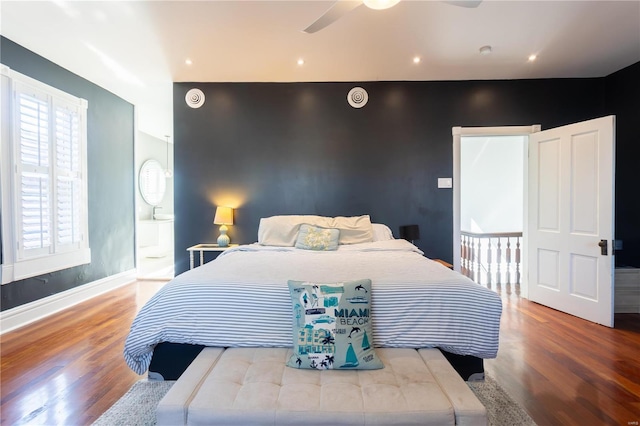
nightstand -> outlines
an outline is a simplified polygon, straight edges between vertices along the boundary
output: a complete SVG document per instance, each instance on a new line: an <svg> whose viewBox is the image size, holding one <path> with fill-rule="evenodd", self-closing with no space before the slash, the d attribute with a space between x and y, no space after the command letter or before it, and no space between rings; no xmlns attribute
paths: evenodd
<svg viewBox="0 0 640 426"><path fill-rule="evenodd" d="M239 244L230 244L229 246L221 247L217 244L197 244L186 249L189 253L190 269L194 269L194 251L200 251L200 265L204 264L204 252L222 252L230 248L237 247Z"/></svg>
<svg viewBox="0 0 640 426"><path fill-rule="evenodd" d="M437 262L450 269L453 269L453 265L443 260L439 259L431 259L436 262Z"/></svg>

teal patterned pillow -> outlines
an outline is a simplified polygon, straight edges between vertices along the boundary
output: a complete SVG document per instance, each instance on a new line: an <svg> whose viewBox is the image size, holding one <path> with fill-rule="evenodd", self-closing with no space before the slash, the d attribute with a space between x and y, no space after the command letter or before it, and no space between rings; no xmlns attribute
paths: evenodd
<svg viewBox="0 0 640 426"><path fill-rule="evenodd" d="M335 228L326 228L318 227L306 224L301 224L296 241L295 247L300 249L324 251L337 250L339 241L340 230Z"/></svg>
<svg viewBox="0 0 640 426"><path fill-rule="evenodd" d="M289 289L293 307L293 354L287 362L288 366L296 368L321 369L379 369L385 367L374 352L373 343L370 302L371 290L371 281L366 279L351 282L327 284L288 280Z"/></svg>

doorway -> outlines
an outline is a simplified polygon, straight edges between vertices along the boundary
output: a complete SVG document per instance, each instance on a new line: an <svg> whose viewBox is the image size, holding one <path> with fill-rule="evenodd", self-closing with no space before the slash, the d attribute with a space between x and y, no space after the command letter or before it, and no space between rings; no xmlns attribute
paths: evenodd
<svg viewBox="0 0 640 426"><path fill-rule="evenodd" d="M490 288L505 286L508 293L513 290L516 294L520 294L521 258L523 229L524 183L524 168L527 137L522 135L514 136L503 135L499 136L461 136L461 175L460 179L461 193L461 272L478 283Z"/></svg>
<svg viewBox="0 0 640 426"><path fill-rule="evenodd" d="M464 136L525 135L527 140L527 160L525 164L525 182L524 191L521 295L543 305L607 326L613 327L614 283L613 265L614 209L615 164L613 160L615 149L615 116L608 116L540 131L540 126L517 128L453 128L454 179L454 269L463 273L467 247L459 243L461 236L461 141Z"/></svg>
<svg viewBox="0 0 640 426"><path fill-rule="evenodd" d="M150 279L167 280L174 277L174 235L173 182L173 145L167 135L164 140L142 132L138 132L135 145L136 205L136 260L137 278L142 279Z"/></svg>
<svg viewBox="0 0 640 426"><path fill-rule="evenodd" d="M454 170L453 205L454 212L453 255L455 270L488 287L499 285L513 286L519 296L527 298L525 244L527 216L527 188L525 176L528 172L526 157L529 135L540 130L539 124L533 126L470 128L456 127L452 128L453 138Z"/></svg>

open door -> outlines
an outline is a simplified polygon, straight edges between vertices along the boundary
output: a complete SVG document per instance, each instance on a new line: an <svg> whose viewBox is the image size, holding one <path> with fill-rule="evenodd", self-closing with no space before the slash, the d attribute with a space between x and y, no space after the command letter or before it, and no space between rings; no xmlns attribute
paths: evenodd
<svg viewBox="0 0 640 426"><path fill-rule="evenodd" d="M529 276L529 299L550 307L613 328L614 288L613 284L614 270L613 249L614 227L614 166L615 116L609 116L531 134L529 144L529 164L528 189L529 207L527 252Z"/></svg>

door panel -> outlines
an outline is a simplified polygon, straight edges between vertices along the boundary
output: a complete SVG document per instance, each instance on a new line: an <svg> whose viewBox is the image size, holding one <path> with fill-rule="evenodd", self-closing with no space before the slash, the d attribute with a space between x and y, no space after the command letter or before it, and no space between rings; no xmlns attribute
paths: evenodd
<svg viewBox="0 0 640 426"><path fill-rule="evenodd" d="M598 258L572 254L571 257L571 284L570 291L573 296L582 297L594 302L597 302L598 298L597 277L598 263Z"/></svg>
<svg viewBox="0 0 640 426"><path fill-rule="evenodd" d="M553 290L559 290L559 252L545 249L538 249L538 285Z"/></svg>
<svg viewBox="0 0 640 426"><path fill-rule="evenodd" d="M611 245L614 235L613 213L614 163L614 135L615 117L610 116L532 134L529 146L529 219L528 223L529 295L532 300L545 305L604 325L613 326L613 258ZM606 255L601 254L600 240L605 240L609 248Z"/></svg>
<svg viewBox="0 0 640 426"><path fill-rule="evenodd" d="M571 179L570 188L572 200L571 205L572 211L571 232L593 236L598 234L597 223L597 205L599 189L597 179L598 161L598 133L591 132L586 134L576 136L571 139Z"/></svg>
<svg viewBox="0 0 640 426"><path fill-rule="evenodd" d="M558 231L560 220L560 166L559 162L560 154L560 139L542 140L539 145L539 163L538 167L539 185L539 189L538 194L540 202L538 204L539 229L543 229L549 231Z"/></svg>

